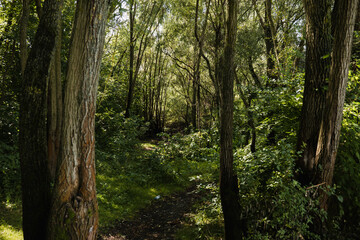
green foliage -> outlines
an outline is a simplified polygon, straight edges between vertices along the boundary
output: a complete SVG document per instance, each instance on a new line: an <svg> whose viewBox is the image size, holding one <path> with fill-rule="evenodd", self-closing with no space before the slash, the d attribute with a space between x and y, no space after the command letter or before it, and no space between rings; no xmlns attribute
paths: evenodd
<svg viewBox="0 0 360 240"><path fill-rule="evenodd" d="M167 173L175 177L177 181L184 182L188 181L189 179L200 179L204 181L212 181L218 174L219 169L218 164L219 155L218 148L213 139L216 134L212 129L208 131L196 132L187 135L183 135L179 133L170 137L168 134L160 134L165 140L159 143L158 155L159 153L161 163L165 168Z"/></svg>
<svg viewBox="0 0 360 240"><path fill-rule="evenodd" d="M18 105L12 98L7 101L3 101L3 105L0 105L0 173L0 201L9 200L18 201L20 198L21 191L20 186L20 165L18 151Z"/></svg>
<svg viewBox="0 0 360 240"><path fill-rule="evenodd" d="M220 200L218 193L218 188L217 184L205 184L199 183L199 191L204 191L203 197L200 202L195 205L195 209L193 213L191 213L185 224L177 233L175 239L184 240L189 240L198 239L209 240L222 239L224 235L224 229L222 213L221 205Z"/></svg>
<svg viewBox="0 0 360 240"><path fill-rule="evenodd" d="M162 172L157 167L153 153L146 152L151 150L146 150L139 148L132 150L128 149L124 149L123 154L118 156L116 153L110 154L98 150L96 159L97 167L97 194L99 205L100 225L103 229L112 226L116 220L133 217L137 211L147 205L158 195L167 195L172 192L181 189L181 186L172 181L159 181ZM125 155L127 159L122 159Z"/></svg>
<svg viewBox="0 0 360 240"><path fill-rule="evenodd" d="M17 240L23 239L21 228L22 228L21 209L21 204L17 204L6 202L1 202L0 205L0 239L3 240Z"/></svg>
<svg viewBox="0 0 360 240"><path fill-rule="evenodd" d="M285 141L281 141L275 146L268 146L262 148L254 154L250 153L249 149L238 149L235 155L238 160L238 174L240 185L240 203L242 207L243 217L248 220L249 234L249 239L292 239L297 238L301 235L307 239L319 239L309 231L309 227L313 220L312 212L321 216L315 205L307 195L305 190L297 181L293 180L294 155L293 146Z"/></svg>
<svg viewBox="0 0 360 240"><path fill-rule="evenodd" d="M155 145L147 144L141 144L137 139L139 132L135 130L139 127L134 119L126 119L122 124L122 128L118 134L112 134L107 143L111 145L110 151L98 149L96 158L97 170L97 193L99 205L100 218L100 222L103 229L112 225L118 219L122 219L134 216L137 210L146 206L158 195L165 195L181 189L190 184L191 180L196 181L214 181L213 177L218 171L217 163L218 157L217 151L210 146L209 133L205 132L200 133L196 132L185 136L177 134L172 137L166 134L162 135L163 140ZM121 133L130 138L120 137ZM117 145L117 151L113 145Z"/></svg>
<svg viewBox="0 0 360 240"><path fill-rule="evenodd" d="M338 199L333 199L332 204L334 209L331 213L339 226L333 226L343 230L340 234L344 237L340 239L356 239L360 233L360 225L358 224L360 221L360 195L359 191L360 181L360 175L358 169L360 169L360 101L358 97L360 93L358 88L359 84L359 72L356 74L351 74L349 80L347 97L345 106L341 132L340 144L337 157L334 176L334 181L338 187L336 192L338 196Z"/></svg>
<svg viewBox="0 0 360 240"><path fill-rule="evenodd" d="M16 201L20 199L21 188L20 181L20 168L19 157L17 151L17 146L10 146L0 141L0 201L6 200L11 200Z"/></svg>

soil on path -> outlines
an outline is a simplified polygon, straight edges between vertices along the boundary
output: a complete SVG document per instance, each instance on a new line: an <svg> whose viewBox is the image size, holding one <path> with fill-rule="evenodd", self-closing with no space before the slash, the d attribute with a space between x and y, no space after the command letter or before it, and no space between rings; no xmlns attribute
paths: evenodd
<svg viewBox="0 0 360 240"><path fill-rule="evenodd" d="M195 203L201 199L203 192L199 192L195 186L190 187L184 192L179 193L156 200L154 200L152 204L146 208L138 212L138 213L132 220L120 221L111 229L106 234L100 235L99 239L104 240L155 240L153 239L162 240L172 240L177 230L179 229L189 213L191 213L192 207Z"/></svg>

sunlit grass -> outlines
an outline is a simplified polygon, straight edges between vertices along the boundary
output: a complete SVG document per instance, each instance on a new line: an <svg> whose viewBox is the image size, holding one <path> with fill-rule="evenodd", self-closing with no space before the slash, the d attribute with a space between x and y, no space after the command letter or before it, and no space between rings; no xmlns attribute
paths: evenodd
<svg viewBox="0 0 360 240"><path fill-rule="evenodd" d="M169 184L162 183L160 184L153 183L140 186L128 179L121 179L121 175L116 178L109 178L103 175L97 175L98 190L98 194L97 194L99 205L100 226L104 228L108 227L114 224L115 221L134 217L138 210L145 207L150 204L153 199L158 195L163 196L182 189L182 187L178 185L169 183Z"/></svg>
<svg viewBox="0 0 360 240"><path fill-rule="evenodd" d="M23 239L23 235L21 225L21 211L20 204L1 203L0 206L0 240L12 240Z"/></svg>
<svg viewBox="0 0 360 240"><path fill-rule="evenodd" d="M218 193L218 187L215 185L209 184L207 185L202 185L203 189L207 189L207 193L204 197L200 202L196 204L192 213L188 215L186 220L182 226L177 232L175 236L175 240L191 240L195 239L208 240L222 240L224 235L224 229L222 213Z"/></svg>
<svg viewBox="0 0 360 240"><path fill-rule="evenodd" d="M135 156L130 154L128 160L112 160L106 159L98 160L97 177L97 195L99 207L100 228L103 229L113 226L116 220L122 220L131 218L135 216L137 211L149 205L154 198L159 195L164 196L180 190L184 189L184 184L180 184L170 179L163 179L162 172L158 172L151 168L154 159L145 155L149 150L153 150L156 146L152 144L142 144L142 149L147 151L139 150Z"/></svg>
<svg viewBox="0 0 360 240"><path fill-rule="evenodd" d="M22 231L14 228L10 225L1 224L0 227L0 240L18 240L23 239L23 236Z"/></svg>
<svg viewBox="0 0 360 240"><path fill-rule="evenodd" d="M143 142L145 143L141 143L141 147L146 150L153 150L157 149L157 145L153 144L155 143L149 142Z"/></svg>

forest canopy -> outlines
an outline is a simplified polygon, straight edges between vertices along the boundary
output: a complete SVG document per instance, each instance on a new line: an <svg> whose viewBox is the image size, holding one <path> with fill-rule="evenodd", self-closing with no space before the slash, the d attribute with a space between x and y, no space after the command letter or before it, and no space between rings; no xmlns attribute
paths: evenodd
<svg viewBox="0 0 360 240"><path fill-rule="evenodd" d="M0 239L110 239L110 235L132 239L356 239L360 234L360 120L360 0L195 0L79 0L0 0ZM184 217L177 221L165 212L173 212ZM152 217L143 227L147 215ZM160 226L147 228L146 224Z"/></svg>

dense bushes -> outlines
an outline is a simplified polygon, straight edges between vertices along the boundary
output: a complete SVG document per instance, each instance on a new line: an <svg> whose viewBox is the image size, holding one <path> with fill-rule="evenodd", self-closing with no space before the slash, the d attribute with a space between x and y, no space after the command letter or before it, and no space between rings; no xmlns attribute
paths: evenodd
<svg viewBox="0 0 360 240"><path fill-rule="evenodd" d="M344 109L344 116L342 126L340 144L335 168L334 179L335 184L338 185L337 193L340 198L332 200L332 205L333 209L332 214L338 220L339 228L343 230L342 235L344 239L357 239L360 233L360 196L359 192L360 180L360 175L358 170L360 167L360 114L359 83L359 73L355 74L353 72L350 76L346 101Z"/></svg>
<svg viewBox="0 0 360 240"><path fill-rule="evenodd" d="M0 108L0 201L9 200L16 201L20 200L21 193L20 178L20 165L18 151L18 111L18 106L14 100L4 101Z"/></svg>

